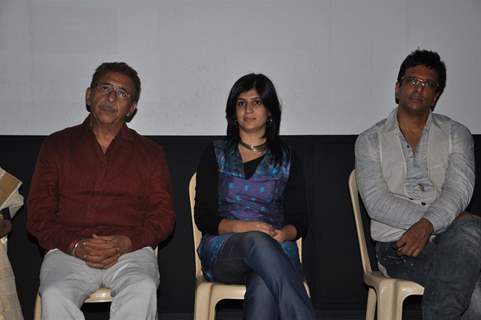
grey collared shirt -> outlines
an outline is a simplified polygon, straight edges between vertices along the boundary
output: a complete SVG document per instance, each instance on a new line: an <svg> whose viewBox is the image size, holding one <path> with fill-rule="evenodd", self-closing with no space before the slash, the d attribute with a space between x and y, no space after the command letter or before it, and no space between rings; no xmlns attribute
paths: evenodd
<svg viewBox="0 0 481 320"><path fill-rule="evenodd" d="M400 130L398 130L398 136L400 140L403 153L406 163L406 175L404 184L406 192L410 199L419 200L434 197L436 192L435 187L429 177L427 156L428 144L428 136L432 117L429 117L420 139L416 148L416 152L414 152L410 144L406 140L404 136ZM422 207L427 205L421 201Z"/></svg>
<svg viewBox="0 0 481 320"><path fill-rule="evenodd" d="M382 172L379 145L379 138L375 126L359 135L355 148L358 183L360 192L369 214L372 219L394 228L406 230L423 217L429 220L433 225L435 234L443 231L454 219L461 212L465 210L471 198L474 187L474 146L471 134L465 127L454 121L450 122L450 133L449 137L451 146L444 182L440 191L436 191L429 177L429 171L427 158L429 133L431 126L431 114L414 153L398 128L401 145L406 164L406 174L404 182L406 193L410 199L406 199L393 195L388 188ZM429 204L424 203L418 204L412 200L422 199L430 196L431 194L435 200ZM384 239L375 239L381 241Z"/></svg>

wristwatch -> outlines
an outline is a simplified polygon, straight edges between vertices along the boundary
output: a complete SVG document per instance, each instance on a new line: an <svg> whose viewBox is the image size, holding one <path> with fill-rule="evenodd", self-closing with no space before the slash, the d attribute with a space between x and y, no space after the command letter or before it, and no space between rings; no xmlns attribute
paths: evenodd
<svg viewBox="0 0 481 320"><path fill-rule="evenodd" d="M10 212L8 207L3 209L0 212L0 220L11 220Z"/></svg>

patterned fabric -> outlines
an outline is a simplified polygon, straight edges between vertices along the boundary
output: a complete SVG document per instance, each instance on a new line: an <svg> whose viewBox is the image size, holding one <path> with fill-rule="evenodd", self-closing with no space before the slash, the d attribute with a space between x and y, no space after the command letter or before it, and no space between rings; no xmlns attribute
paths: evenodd
<svg viewBox="0 0 481 320"><path fill-rule="evenodd" d="M0 320L23 320L22 312L17 295L17 291L16 291L14 274L8 258L5 245L2 243L0 243Z"/></svg>
<svg viewBox="0 0 481 320"><path fill-rule="evenodd" d="M227 141L215 141L214 146L219 172L218 192L219 214L223 219L251 221L262 221L272 225L277 229L284 227L284 217L282 203L283 194L289 177L290 163L289 153L284 152L280 166L276 164L271 153L267 151L254 173L249 179L245 179L244 168L240 154L236 146L231 144ZM206 279L213 281L211 270L217 256L226 240L230 238L233 233L217 235L205 234L198 249ZM297 247L294 241L286 241L280 245L295 265L300 265Z"/></svg>
<svg viewBox="0 0 481 320"><path fill-rule="evenodd" d="M16 290L14 273L11 266L7 253L7 236L0 239L0 320L23 320L22 312ZM23 205L23 197L17 190L0 208L9 208L10 217L13 218L16 213ZM1 177L6 171L0 167L0 175Z"/></svg>

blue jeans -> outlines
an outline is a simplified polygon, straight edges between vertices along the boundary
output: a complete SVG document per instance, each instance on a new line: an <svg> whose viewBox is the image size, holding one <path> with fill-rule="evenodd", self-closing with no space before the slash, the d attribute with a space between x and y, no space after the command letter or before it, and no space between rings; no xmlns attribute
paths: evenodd
<svg viewBox="0 0 481 320"><path fill-rule="evenodd" d="M419 256L415 257L398 256L394 242L377 242L376 247L376 252L379 263L386 268L388 274L393 277L414 281L419 283L425 287L423 299L423 320L461 319L466 320L481 319L481 218L470 215L455 220L445 231L437 235L433 240L428 243Z"/></svg>
<svg viewBox="0 0 481 320"><path fill-rule="evenodd" d="M303 284L303 276L299 269L293 265L277 241L266 234L261 232L247 232L235 234L227 240L220 252L212 269L215 281L233 284L246 284L246 291L244 305L244 319L269 319L304 320L315 319L314 310Z"/></svg>

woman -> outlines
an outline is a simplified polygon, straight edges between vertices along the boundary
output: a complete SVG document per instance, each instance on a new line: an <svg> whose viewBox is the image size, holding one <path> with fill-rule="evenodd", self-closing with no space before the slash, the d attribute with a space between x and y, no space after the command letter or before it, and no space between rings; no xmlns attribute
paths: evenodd
<svg viewBox="0 0 481 320"><path fill-rule="evenodd" d="M195 218L197 226L204 234L198 250L206 280L228 283L245 283L247 287L244 305L244 319L315 319L313 308L303 285L303 278L295 240L306 233L306 208L303 176L298 161L287 146L279 139L279 128L281 117L280 105L272 82L263 74L249 74L240 78L231 89L226 105L227 139L216 141L205 150L197 171Z"/></svg>

